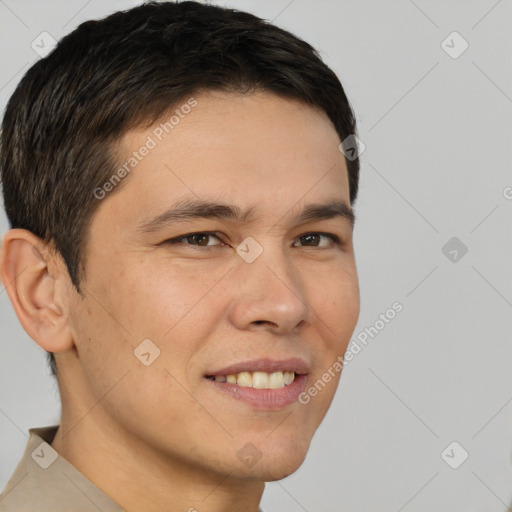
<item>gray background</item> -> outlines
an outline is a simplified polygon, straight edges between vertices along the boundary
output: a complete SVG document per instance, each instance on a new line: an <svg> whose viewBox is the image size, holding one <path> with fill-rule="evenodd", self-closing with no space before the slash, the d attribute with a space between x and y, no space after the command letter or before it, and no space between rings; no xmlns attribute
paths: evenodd
<svg viewBox="0 0 512 512"><path fill-rule="evenodd" d="M354 107L359 123L359 136L367 148L361 157L362 171L355 237L363 307L354 337L377 320L397 300L404 308L346 367L333 405L314 439L307 460L295 475L267 486L262 505L266 512L365 510L393 511L505 511L512 502L512 349L512 199L510 166L512 95L512 4L511 0L407 1L372 1L242 0L216 3L250 11L296 33L314 45L339 76ZM4 289L0 286L0 489L4 486L24 448L28 428L59 422L57 385L47 372L44 354L18 324ZM45 30L58 40L84 20L105 15L138 2L104 0L28 1L0 0L0 103L2 110L22 75L38 57L30 43ZM452 58L440 44L456 30L470 45L458 58ZM447 459L454 466L466 449L470 458L453 470L440 455L453 440L458 443ZM453 53L462 49L461 41L451 36L443 46ZM458 248L441 249L452 237L458 237ZM3 215L0 219L2 235L8 228ZM469 250L462 256L460 242Z"/></svg>

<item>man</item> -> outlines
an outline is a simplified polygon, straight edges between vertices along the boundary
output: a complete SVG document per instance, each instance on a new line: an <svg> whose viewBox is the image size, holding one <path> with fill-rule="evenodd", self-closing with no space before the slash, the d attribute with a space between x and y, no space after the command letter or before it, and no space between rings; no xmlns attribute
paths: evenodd
<svg viewBox="0 0 512 512"><path fill-rule="evenodd" d="M144 5L81 25L28 71L10 100L3 120L1 167L5 207L12 228L3 240L0 264L1 276L20 322L31 337L49 353L62 399L62 417L59 426L32 430L25 454L0 499L0 510L205 511L257 511L266 482L291 475L303 462L313 435L333 399L340 374L342 358L359 315L359 293L352 238L359 160L341 151L356 133L354 116L339 80L306 42L247 13L191 2Z"/></svg>

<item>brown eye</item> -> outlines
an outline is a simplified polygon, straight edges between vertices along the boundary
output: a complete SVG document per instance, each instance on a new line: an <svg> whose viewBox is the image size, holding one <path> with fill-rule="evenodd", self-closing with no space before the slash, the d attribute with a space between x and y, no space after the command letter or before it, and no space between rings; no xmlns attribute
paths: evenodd
<svg viewBox="0 0 512 512"><path fill-rule="evenodd" d="M207 246L208 245L209 237L212 235L206 234L196 234L185 237L187 238L187 243L191 244L192 245Z"/></svg>
<svg viewBox="0 0 512 512"><path fill-rule="evenodd" d="M303 245L314 246L318 246L320 242L320 235L318 234L310 234L300 237L301 242L302 241Z"/></svg>
<svg viewBox="0 0 512 512"><path fill-rule="evenodd" d="M308 233L297 238L300 241L302 246L309 247L329 247L334 241L334 244L339 244L339 237L333 234L321 233ZM326 244L322 239L330 239L331 243L327 242Z"/></svg>
<svg viewBox="0 0 512 512"><path fill-rule="evenodd" d="M216 234L211 232L200 232L198 233L192 233L183 235L166 241L165 243L175 245L179 244L195 246L200 247L211 247L219 245L222 245L222 242ZM217 240L217 243L208 243L213 240Z"/></svg>

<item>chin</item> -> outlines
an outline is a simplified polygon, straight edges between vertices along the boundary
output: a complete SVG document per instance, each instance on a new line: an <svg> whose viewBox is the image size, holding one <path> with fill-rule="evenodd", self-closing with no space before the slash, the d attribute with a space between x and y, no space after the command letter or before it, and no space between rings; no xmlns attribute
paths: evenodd
<svg viewBox="0 0 512 512"><path fill-rule="evenodd" d="M299 456L295 456L291 459L283 460L283 459L272 461L267 460L263 463L263 459L252 468L245 473L244 478L268 482L278 481L287 477L296 472L305 460L306 453L304 453Z"/></svg>
<svg viewBox="0 0 512 512"><path fill-rule="evenodd" d="M304 454L301 458L291 463L285 464L287 465L280 464L267 473L267 477L265 481L269 482L276 481L283 479L289 476L297 471L304 461L306 454Z"/></svg>
<svg viewBox="0 0 512 512"><path fill-rule="evenodd" d="M292 444L283 443L278 446L268 443L263 449L257 460L248 461L247 468L241 470L239 475L241 478L258 480L268 482L280 480L287 477L297 471L305 460L310 443L299 442Z"/></svg>

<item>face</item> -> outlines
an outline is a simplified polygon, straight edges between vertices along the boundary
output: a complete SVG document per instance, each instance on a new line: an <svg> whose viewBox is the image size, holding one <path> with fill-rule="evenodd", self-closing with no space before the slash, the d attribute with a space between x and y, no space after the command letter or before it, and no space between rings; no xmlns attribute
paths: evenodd
<svg viewBox="0 0 512 512"><path fill-rule="evenodd" d="M112 429L153 449L168 461L239 477L269 480L282 478L297 469L304 459L312 437L333 399L340 372L331 370L330 382L305 404L298 400L344 354L359 314L359 292L352 242L347 171L337 134L326 115L300 103L264 93L241 95L208 92L195 95L192 108L182 108L166 132L160 124L127 133L116 150L121 166L137 153L137 163L119 186L106 194L92 220L86 253L86 271L82 286L84 297L74 296L70 318L79 364L87 390L77 390L77 396L87 393L98 403L97 410Z"/></svg>

